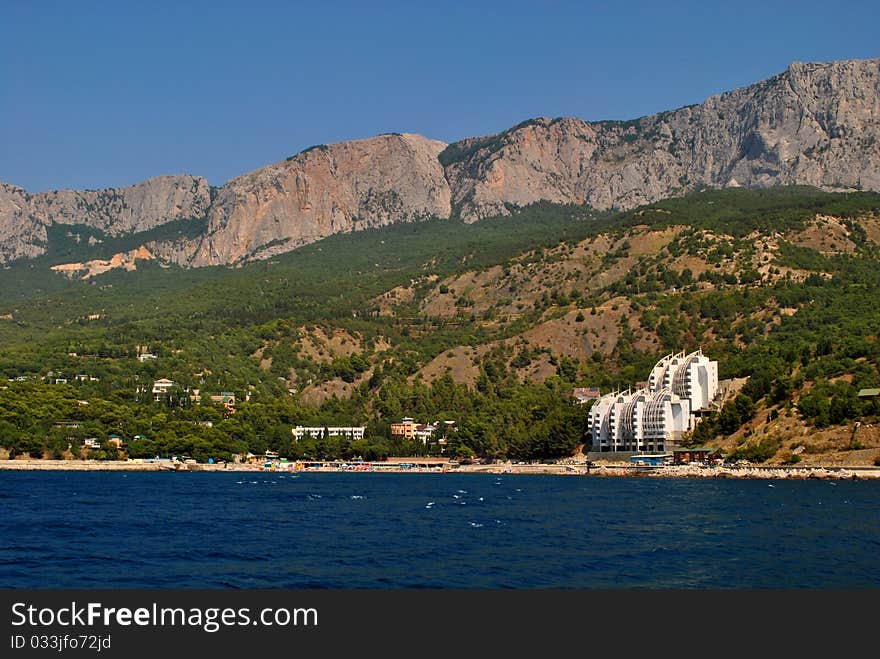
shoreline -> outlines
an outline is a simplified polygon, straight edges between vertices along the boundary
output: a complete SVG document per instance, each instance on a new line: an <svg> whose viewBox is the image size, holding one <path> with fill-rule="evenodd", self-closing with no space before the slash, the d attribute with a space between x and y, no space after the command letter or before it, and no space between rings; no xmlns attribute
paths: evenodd
<svg viewBox="0 0 880 659"><path fill-rule="evenodd" d="M617 463L601 464L594 463L589 467L583 464L525 464L460 465L452 467L445 465L416 468L384 463L368 463L356 466L324 465L317 467L297 467L293 462L288 469L267 469L257 464L222 463L218 464L142 461L46 460L0 460L0 471L92 471L211 472L320 473L364 472L369 473L479 473L495 475L552 475L631 478L726 478L812 480L867 480L880 479L880 467L862 466L751 466L732 467L691 465L670 465L659 467L637 466Z"/></svg>

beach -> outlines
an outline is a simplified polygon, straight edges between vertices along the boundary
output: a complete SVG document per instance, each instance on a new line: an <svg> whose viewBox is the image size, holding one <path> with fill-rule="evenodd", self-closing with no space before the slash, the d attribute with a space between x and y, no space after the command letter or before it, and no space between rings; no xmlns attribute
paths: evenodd
<svg viewBox="0 0 880 659"><path fill-rule="evenodd" d="M500 475L556 475L597 477L698 478L737 478L802 480L811 479L845 480L880 479L880 467L864 466L705 466L700 464L653 466L640 466L617 462L527 464L507 463L457 465L453 463L435 463L422 466L411 466L407 463L394 462L358 463L281 463L270 468L254 463L200 463L146 460L107 461L87 460L0 460L0 470L21 471L149 471L224 472L333 473L350 471L396 473L482 473Z"/></svg>
<svg viewBox="0 0 880 659"><path fill-rule="evenodd" d="M207 471L261 471L261 466L253 464L218 463L218 464L174 462L168 460L158 461L134 460L119 460L115 461L97 460L50 460L31 459L27 460L0 460L0 470L21 471Z"/></svg>

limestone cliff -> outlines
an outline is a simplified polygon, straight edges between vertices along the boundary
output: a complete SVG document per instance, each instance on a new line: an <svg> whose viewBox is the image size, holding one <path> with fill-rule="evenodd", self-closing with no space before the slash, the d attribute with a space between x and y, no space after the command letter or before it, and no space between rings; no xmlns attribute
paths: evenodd
<svg viewBox="0 0 880 659"><path fill-rule="evenodd" d="M24 258L32 258L44 253L47 236L45 225L32 214L30 207L30 195L24 190L15 186L0 182L0 264Z"/></svg>
<svg viewBox="0 0 880 659"><path fill-rule="evenodd" d="M765 81L713 97L700 104L629 121L587 122L572 118L531 120L493 136L465 140L451 145L441 155L453 192L453 203L465 220L508 213L507 204L523 205L540 200L591 205L599 209L616 208L625 209L702 187L738 186L759 187L782 184L809 184L828 190L880 189L880 59L819 63L794 63L784 72Z"/></svg>
<svg viewBox="0 0 880 659"><path fill-rule="evenodd" d="M204 217L210 205L210 187L204 178L185 175L156 177L131 186L113 189L77 191L63 190L32 194L14 186L0 183L0 262L8 262L19 258L39 256L45 252L47 235L46 227L53 224L72 225L84 225L97 229L110 236L116 236L149 230L169 221Z"/></svg>
<svg viewBox="0 0 880 659"><path fill-rule="evenodd" d="M112 236L148 230L172 220L198 218L204 216L210 204L210 189L206 179L187 175L155 177L131 186L113 189L80 191L64 190L41 193L32 196L32 208L35 215L45 224L85 224Z"/></svg>
<svg viewBox="0 0 880 659"><path fill-rule="evenodd" d="M174 260L197 266L233 263L287 251L331 234L432 217L447 218L450 214L450 191L437 156L447 145L413 134L390 135L314 147L291 158L234 179L225 186L210 209L207 234L189 253L184 245L163 254Z"/></svg>

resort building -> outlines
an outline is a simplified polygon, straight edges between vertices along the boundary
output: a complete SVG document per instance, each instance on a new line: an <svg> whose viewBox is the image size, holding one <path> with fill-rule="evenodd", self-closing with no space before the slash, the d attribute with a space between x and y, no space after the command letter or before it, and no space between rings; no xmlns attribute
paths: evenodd
<svg viewBox="0 0 880 659"><path fill-rule="evenodd" d="M297 426L291 430L295 441L298 441L304 437L308 436L314 439L320 439L326 429L328 437L346 436L351 440L364 439L365 427L335 427L327 426L309 427Z"/></svg>
<svg viewBox="0 0 880 659"><path fill-rule="evenodd" d="M411 417L404 417L401 422L391 424L390 431L392 437L402 437L411 440L415 438L416 423Z"/></svg>
<svg viewBox="0 0 880 659"><path fill-rule="evenodd" d="M442 428L441 437L438 441L441 445L445 444L443 437L456 430L455 421L451 420L439 421L440 420L428 423L418 423L409 417L404 417L400 423L392 423L390 431L392 437L399 437L410 440L419 440L424 444L426 444L435 437L438 430Z"/></svg>
<svg viewBox="0 0 880 659"><path fill-rule="evenodd" d="M681 353L664 357L653 368L648 381L634 391L613 392L599 398L593 403L589 413L589 431L594 451L664 452L673 449L683 433L693 429L699 413L709 409L719 393L717 362L708 360L700 350L687 355Z"/></svg>

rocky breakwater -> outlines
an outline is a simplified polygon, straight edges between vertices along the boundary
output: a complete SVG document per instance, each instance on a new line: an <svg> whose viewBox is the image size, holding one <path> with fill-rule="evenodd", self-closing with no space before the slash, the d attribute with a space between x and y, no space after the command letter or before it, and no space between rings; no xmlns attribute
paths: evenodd
<svg viewBox="0 0 880 659"><path fill-rule="evenodd" d="M804 467L782 466L733 466L735 467L692 465L670 465L659 467L639 467L622 464L594 465L589 474L601 476L636 477L670 477L771 479L798 480L820 479L825 480L843 480L880 479L880 468L872 467Z"/></svg>

